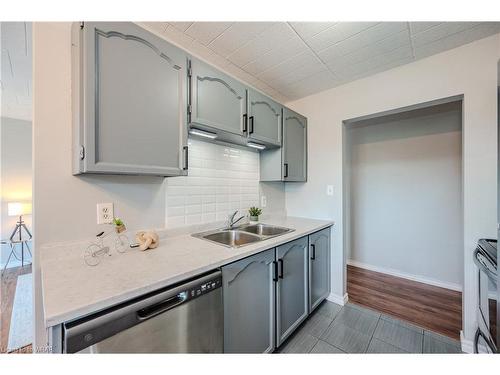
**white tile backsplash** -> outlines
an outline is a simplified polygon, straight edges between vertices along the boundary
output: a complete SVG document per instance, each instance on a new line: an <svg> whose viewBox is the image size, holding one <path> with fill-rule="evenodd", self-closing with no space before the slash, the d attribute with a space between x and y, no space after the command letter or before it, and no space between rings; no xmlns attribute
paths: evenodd
<svg viewBox="0 0 500 375"><path fill-rule="evenodd" d="M196 224L202 224L226 220L230 212L237 210L242 214L247 214L248 208L252 206L259 206L259 156L258 152L189 139L189 176L167 178L167 199L166 220L167 228Z"/></svg>

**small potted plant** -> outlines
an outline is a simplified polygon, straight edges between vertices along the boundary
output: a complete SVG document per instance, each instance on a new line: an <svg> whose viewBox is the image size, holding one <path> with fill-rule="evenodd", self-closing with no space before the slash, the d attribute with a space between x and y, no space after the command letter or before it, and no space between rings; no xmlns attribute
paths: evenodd
<svg viewBox="0 0 500 375"><path fill-rule="evenodd" d="M126 227L123 221L119 218L114 218L113 221L114 226L117 233L121 233L125 231L126 229Z"/></svg>
<svg viewBox="0 0 500 375"><path fill-rule="evenodd" d="M262 213L262 209L255 207L251 207L249 210L250 221L253 222L257 222L259 218L259 217Z"/></svg>

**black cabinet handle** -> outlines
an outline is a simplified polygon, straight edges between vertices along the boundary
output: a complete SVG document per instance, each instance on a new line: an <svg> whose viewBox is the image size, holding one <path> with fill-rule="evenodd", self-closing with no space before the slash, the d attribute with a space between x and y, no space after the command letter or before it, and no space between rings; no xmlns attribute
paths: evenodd
<svg viewBox="0 0 500 375"><path fill-rule="evenodd" d="M254 116L250 116L248 120L249 120L249 134L252 134L254 131Z"/></svg>
<svg viewBox="0 0 500 375"><path fill-rule="evenodd" d="M276 282L278 281L278 263L275 261L271 262L273 263L273 281Z"/></svg>
<svg viewBox="0 0 500 375"><path fill-rule="evenodd" d="M284 178L287 178L288 176L288 163L284 163L284 167L285 171L284 174Z"/></svg>
<svg viewBox="0 0 500 375"><path fill-rule="evenodd" d="M315 252L315 244L311 244L311 248L312 252L311 257L312 260L315 260L316 253Z"/></svg>
<svg viewBox="0 0 500 375"><path fill-rule="evenodd" d="M247 131L247 114L243 114L243 132L246 133Z"/></svg>
<svg viewBox="0 0 500 375"><path fill-rule="evenodd" d="M184 146L183 148L185 157L183 170L188 170L188 152L189 154L188 146Z"/></svg>
<svg viewBox="0 0 500 375"><path fill-rule="evenodd" d="M282 279L283 279L284 269L284 264L283 259L279 259L278 261L280 265L279 269L280 269L279 275L278 277Z"/></svg>

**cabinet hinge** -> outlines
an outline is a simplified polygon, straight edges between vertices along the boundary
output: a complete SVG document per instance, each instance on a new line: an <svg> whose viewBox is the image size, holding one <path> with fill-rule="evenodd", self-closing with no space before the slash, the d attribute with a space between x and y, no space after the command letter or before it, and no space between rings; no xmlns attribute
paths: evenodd
<svg viewBox="0 0 500 375"><path fill-rule="evenodd" d="M84 27L84 22L80 22L80 29L83 29Z"/></svg>
<svg viewBox="0 0 500 375"><path fill-rule="evenodd" d="M187 69L188 77L191 78L192 76L192 72L191 61L189 60L187 65Z"/></svg>
<svg viewBox="0 0 500 375"><path fill-rule="evenodd" d="M187 109L189 116L192 112L192 108L191 104L188 104Z"/></svg>
<svg viewBox="0 0 500 375"><path fill-rule="evenodd" d="M80 146L79 154L80 160L83 160L85 157L85 149L83 145Z"/></svg>

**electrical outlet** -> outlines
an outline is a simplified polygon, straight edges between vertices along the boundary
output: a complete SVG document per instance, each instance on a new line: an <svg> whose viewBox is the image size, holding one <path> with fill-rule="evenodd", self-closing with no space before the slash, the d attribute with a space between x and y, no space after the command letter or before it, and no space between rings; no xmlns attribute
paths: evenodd
<svg viewBox="0 0 500 375"><path fill-rule="evenodd" d="M97 224L109 224L113 222L114 216L113 203L98 203L97 206Z"/></svg>
<svg viewBox="0 0 500 375"><path fill-rule="evenodd" d="M333 186L331 185L327 185L327 195L329 196L333 196Z"/></svg>
<svg viewBox="0 0 500 375"><path fill-rule="evenodd" d="M262 195L264 196L261 196L261 206L262 208L266 207L267 203L267 199L266 196Z"/></svg>

